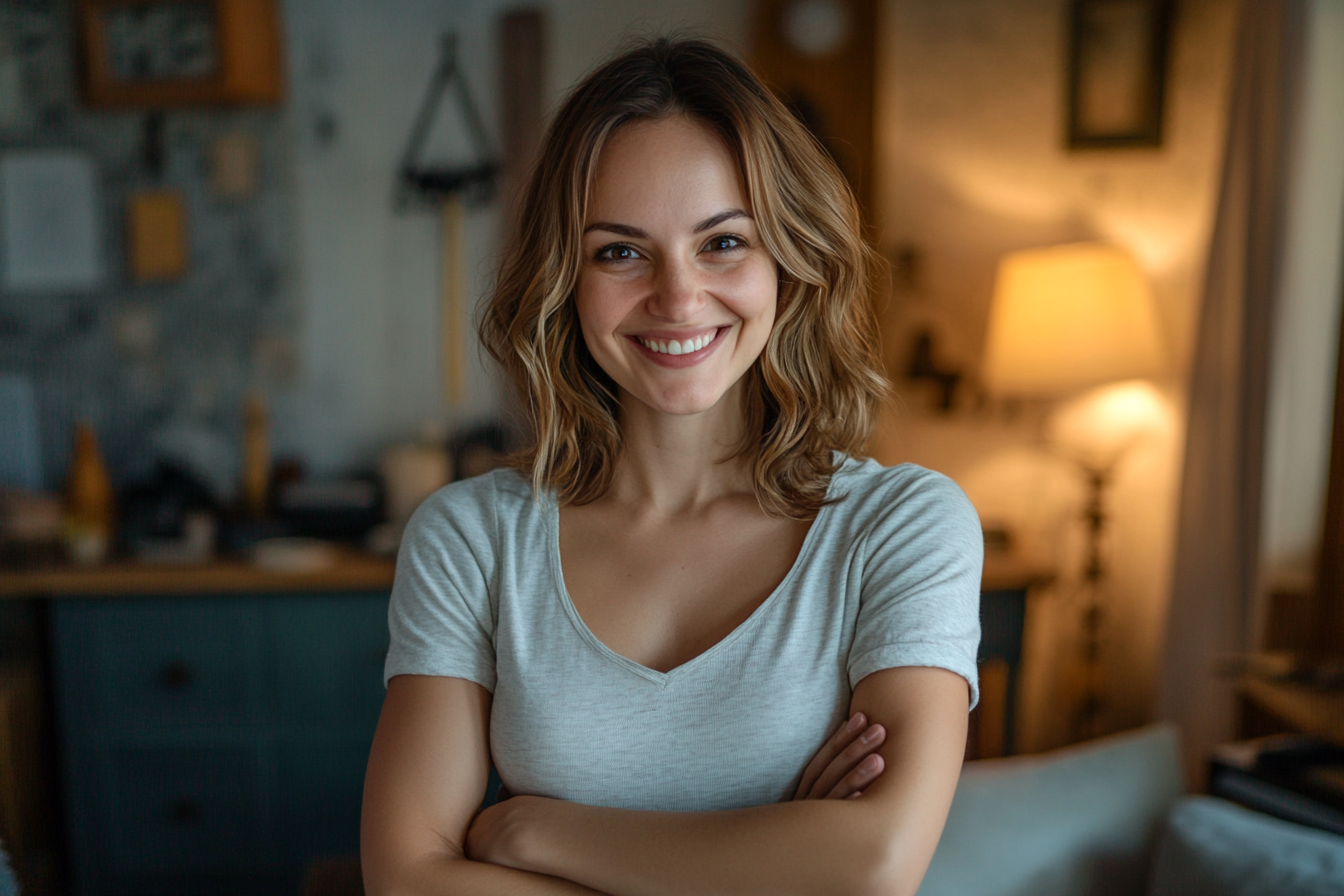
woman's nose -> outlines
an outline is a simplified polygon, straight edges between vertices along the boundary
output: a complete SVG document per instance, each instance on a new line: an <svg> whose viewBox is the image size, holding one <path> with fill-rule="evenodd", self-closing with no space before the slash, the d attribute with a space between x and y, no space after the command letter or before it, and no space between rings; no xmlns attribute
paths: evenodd
<svg viewBox="0 0 1344 896"><path fill-rule="evenodd" d="M670 321L679 322L692 320L704 304L702 288L693 266L685 261L674 259L660 263L650 308L651 312Z"/></svg>

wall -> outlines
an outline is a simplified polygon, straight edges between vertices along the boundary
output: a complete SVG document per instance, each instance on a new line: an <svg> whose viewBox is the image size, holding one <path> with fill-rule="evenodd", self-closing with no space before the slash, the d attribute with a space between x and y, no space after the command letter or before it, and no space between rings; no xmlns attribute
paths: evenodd
<svg viewBox="0 0 1344 896"><path fill-rule="evenodd" d="M278 447L306 455L316 470L333 470L372 459L389 441L416 436L425 425L456 424L490 415L500 406L500 386L473 349L468 401L451 409L441 394L438 360L438 222L432 210L395 214L391 204L397 160L436 61L440 33L449 28L459 32L463 71L492 128L497 86L496 16L514 3L503 0L367 2L363 0L288 0L285 6L293 90L288 119L294 136L297 199L302 375L293 389L277 394ZM567 87L626 38L687 28L741 45L746 30L747 0L683 2L673 6L656 0L546 2L550 45L546 90L552 108ZM500 240L497 208L469 210L465 242L466 276L472 304L488 289ZM467 148L450 138L438 144L445 159L462 159ZM322 137L334 118L334 137Z"/></svg>
<svg viewBox="0 0 1344 896"><path fill-rule="evenodd" d="M1309 587L1315 578L1324 517L1336 367L1340 327L1341 249L1344 245L1344 1L1315 0L1309 4L1309 19L1303 65L1304 82L1297 131L1292 142L1283 276L1277 302L1266 441L1262 576L1267 587Z"/></svg>
<svg viewBox="0 0 1344 896"><path fill-rule="evenodd" d="M161 178L150 175L142 161L144 113L87 111L78 100L71 3L14 3L0 7L0 151L52 148L80 150L91 158L98 173L105 282L91 291L26 294L0 292L0 372L25 374L36 392L45 481L54 488L62 481L75 420L93 423L116 479L122 482L146 472L153 455L172 455L193 465L227 495L235 484L243 395L282 383L292 374L292 346L298 319L292 276L292 197L288 137L280 111L271 109L203 109L167 112L164 123L165 166ZM190 261L187 275L174 283L132 283L125 270L122 222L127 195L147 188L170 188L184 193L190 221ZM223 199L210 193L207 156L214 137L239 132L252 136L259 148L258 188L251 198Z"/></svg>
<svg viewBox="0 0 1344 896"><path fill-rule="evenodd" d="M1078 632L1082 478L1048 441L1049 406L989 402L974 386L996 262L1008 250L1086 239L1106 239L1131 248L1152 281L1169 352L1168 371L1156 385L1164 401L1151 431L1122 461L1112 481L1107 546L1110 570L1103 667L1109 698L1101 727L1118 730L1148 718L1167 598L1181 449L1182 394L1197 322L1202 272L1220 170L1234 7L1220 0L1186 0L1175 5L1163 145L1156 149L1069 152L1064 147L1065 0L963 0L947 3L888 0L883 4L878 89L878 209L881 247L894 256L911 247L918 264L900 275L884 318L889 359L897 370L905 363L911 332L928 325L938 334L938 362L966 373L957 411L940 416L922 385L899 383L902 401L873 442L883 461L910 460L949 473L966 489L987 524L1003 525L1015 534L1018 546L1059 571L1056 586L1036 592L1029 613L1022 709L1022 747L1039 750L1067 741Z"/></svg>
<svg viewBox="0 0 1344 896"><path fill-rule="evenodd" d="M52 146L81 148L93 156L100 178L107 279L101 289L77 295L0 295L0 372L27 374L37 390L46 482L53 489L62 483L75 420L94 423L117 484L139 478L157 455L185 460L227 500L237 485L242 400L249 391L264 394L272 404L274 452L302 456L318 475L373 463L382 447L420 432L493 415L501 405L498 385L471 351L469 401L451 409L439 394L438 223L432 210L394 214L392 200L396 163L437 59L439 36L447 28L460 32L463 70L493 131L497 82L496 17L511 0L385 0L290 0L284 3L289 99L282 109L170 111L166 116L167 171L156 183L140 165L143 112L89 112L77 100L71 2L13 3L0 7L0 149ZM638 34L691 30L741 45L746 26L746 0L668 4L656 0L547 2L550 49L546 91L553 106L566 87L623 41ZM185 279L168 284L132 285L124 271L121 222L128 193L156 184L184 191L190 208L191 264ZM260 189L249 201L220 201L208 193L207 151L216 134L242 130L256 137L261 148ZM498 209L487 207L469 212L465 242L466 280L473 301L488 288L498 244ZM461 158L460 119L450 118L436 145Z"/></svg>

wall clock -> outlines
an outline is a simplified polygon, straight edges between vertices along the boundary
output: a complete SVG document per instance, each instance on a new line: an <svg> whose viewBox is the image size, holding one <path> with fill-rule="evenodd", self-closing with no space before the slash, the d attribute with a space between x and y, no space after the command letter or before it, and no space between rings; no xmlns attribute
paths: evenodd
<svg viewBox="0 0 1344 896"><path fill-rule="evenodd" d="M756 70L826 147L850 182L867 217L871 213L876 35L876 0L756 0L752 58Z"/></svg>
<svg viewBox="0 0 1344 896"><path fill-rule="evenodd" d="M280 36L275 0L79 0L79 22L82 51L84 97L89 106L157 108L186 105L276 103L283 97Z"/></svg>

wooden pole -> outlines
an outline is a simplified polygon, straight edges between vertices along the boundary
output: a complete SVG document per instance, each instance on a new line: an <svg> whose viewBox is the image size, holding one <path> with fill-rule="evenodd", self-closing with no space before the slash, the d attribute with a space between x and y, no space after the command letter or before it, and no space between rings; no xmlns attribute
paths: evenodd
<svg viewBox="0 0 1344 896"><path fill-rule="evenodd" d="M442 250L441 259L441 362L444 398L451 406L459 406L465 399L465 320L463 274L463 206L461 198L451 193L443 199L440 206Z"/></svg>

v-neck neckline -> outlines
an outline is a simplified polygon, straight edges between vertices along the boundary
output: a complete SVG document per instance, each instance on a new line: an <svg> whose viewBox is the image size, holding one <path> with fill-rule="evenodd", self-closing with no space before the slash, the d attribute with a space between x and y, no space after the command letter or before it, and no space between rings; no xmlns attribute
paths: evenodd
<svg viewBox="0 0 1344 896"><path fill-rule="evenodd" d="M718 641L697 655L665 672L652 669L612 649L594 634L578 611L570 595L564 578L559 535L559 506L552 491L545 493L544 505L553 587L565 613L581 638L601 656L631 673L661 686L666 686L690 669L705 664L756 625L773 606L783 600L782 596L810 559L818 528L829 514L836 478L849 462L847 458L832 476L827 488L827 498L808 530L796 557L785 576L749 616Z"/></svg>

